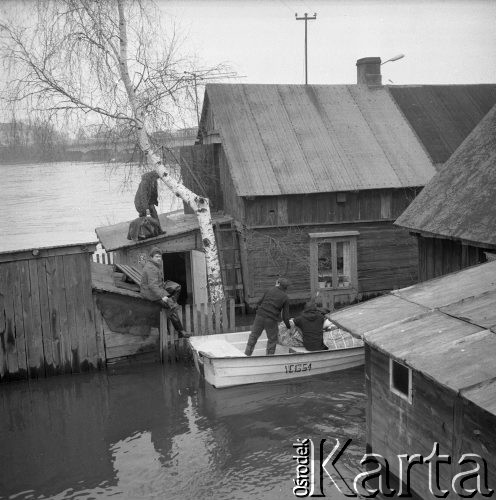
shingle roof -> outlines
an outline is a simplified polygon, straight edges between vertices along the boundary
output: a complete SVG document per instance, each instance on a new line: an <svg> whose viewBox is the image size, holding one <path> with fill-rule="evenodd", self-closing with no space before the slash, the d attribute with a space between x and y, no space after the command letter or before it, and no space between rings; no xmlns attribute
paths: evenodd
<svg viewBox="0 0 496 500"><path fill-rule="evenodd" d="M212 112L216 130L220 132L236 191L239 196L275 195L421 186L425 185L435 172L433 164L413 130L405 119L386 87L370 89L355 85L265 85L211 84L206 87L206 101Z"/></svg>
<svg viewBox="0 0 496 500"><path fill-rule="evenodd" d="M396 222L399 225L415 231L478 243L496 245L496 105L460 146L438 174L434 177Z"/></svg>
<svg viewBox="0 0 496 500"><path fill-rule="evenodd" d="M382 297L334 312L330 317L333 321L356 336L360 336L371 346L403 362L449 388L460 393L464 397L490 412L496 415L496 399L494 395L496 376L496 309L494 305L496 298L496 261L470 268L390 293Z"/></svg>
<svg viewBox="0 0 496 500"><path fill-rule="evenodd" d="M471 85L432 85L410 86L392 86L388 87L394 99L422 142L434 163L445 163L462 142L489 111L496 102L496 84L473 84Z"/></svg>

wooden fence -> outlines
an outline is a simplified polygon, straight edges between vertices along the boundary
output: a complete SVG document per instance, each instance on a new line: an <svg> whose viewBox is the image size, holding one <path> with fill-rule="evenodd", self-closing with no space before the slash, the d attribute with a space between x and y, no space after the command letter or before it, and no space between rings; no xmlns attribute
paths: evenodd
<svg viewBox="0 0 496 500"><path fill-rule="evenodd" d="M109 265L114 263L114 257L113 252L107 252L105 251L100 243L98 243L94 253L92 254L92 258L93 262L104 264L109 264Z"/></svg>
<svg viewBox="0 0 496 500"><path fill-rule="evenodd" d="M182 306L179 316L186 330L195 336L200 335L209 335L236 331L235 318L235 303L234 298L214 304L206 303L195 305L188 305ZM188 350L188 345L185 339L179 339L177 334L171 324L165 309L162 309L160 320L160 338L159 342L160 350L160 358L162 362L167 361L172 362L189 357Z"/></svg>

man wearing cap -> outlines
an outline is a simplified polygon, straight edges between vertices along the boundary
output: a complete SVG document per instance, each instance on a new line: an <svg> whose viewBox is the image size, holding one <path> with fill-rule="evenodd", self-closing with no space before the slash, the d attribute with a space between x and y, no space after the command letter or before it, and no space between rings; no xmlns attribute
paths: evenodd
<svg viewBox="0 0 496 500"><path fill-rule="evenodd" d="M251 356L260 335L265 330L268 338L266 352L267 355L274 355L278 337L278 322L281 318L281 311L283 320L288 330L291 326L289 320L289 300L286 291L290 284L288 278L279 278L274 287L267 290L258 304L256 315L247 344L244 355Z"/></svg>
<svg viewBox="0 0 496 500"><path fill-rule="evenodd" d="M153 247L150 253L150 257L143 269L140 288L142 295L146 298L153 301L159 302L170 311L168 315L173 325L180 337L188 338L191 335L185 331L177 312L180 306L176 303L182 287L177 283L169 280L164 281L162 266L162 252L158 247Z"/></svg>

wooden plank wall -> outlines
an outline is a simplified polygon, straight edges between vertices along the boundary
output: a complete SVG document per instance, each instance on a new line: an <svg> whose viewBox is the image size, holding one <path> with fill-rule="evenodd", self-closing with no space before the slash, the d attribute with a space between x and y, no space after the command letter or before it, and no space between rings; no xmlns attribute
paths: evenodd
<svg viewBox="0 0 496 500"><path fill-rule="evenodd" d="M388 461L392 473L399 478L398 454L410 454L419 453L426 457L431 453L435 442L439 443L441 454L451 454L454 435L454 407L456 395L453 391L443 388L421 374L414 371L412 375L412 404L391 392L389 386L389 356L372 348L369 353L366 370L370 377L370 383L367 383L367 440L371 446L372 452L380 454ZM413 466L411 470L411 486L422 498L431 498L429 487L429 466L425 465ZM452 478L450 465L439 467L439 483L445 487L449 487Z"/></svg>
<svg viewBox="0 0 496 500"><path fill-rule="evenodd" d="M91 289L90 256L87 252L78 254L57 255L4 262L0 262L0 381L7 380L46 376L54 374L78 372L101 366L103 353L97 344Z"/></svg>
<svg viewBox="0 0 496 500"><path fill-rule="evenodd" d="M228 161L223 148L219 145L216 146L220 148L218 157L219 163L220 180L224 204L224 211L239 221L245 222L245 207L243 199L237 196L235 188L229 169Z"/></svg>
<svg viewBox="0 0 496 500"><path fill-rule="evenodd" d="M210 201L210 206L212 211L219 211L224 209L219 174L219 157L220 145L214 144L207 145L200 145L184 146L180 148L180 159L181 169L184 185L199 195L207 196ZM186 204L184 204L185 213L192 213L191 208Z"/></svg>
<svg viewBox="0 0 496 500"><path fill-rule="evenodd" d="M278 275L285 275L291 279L290 298L305 300L310 297L309 241L308 232L349 231L359 231L357 247L358 255L357 262L358 270L359 294L377 294L388 290L405 287L417 282L417 250L415 238L411 236L405 231L389 222L331 225L333 224L292 227L268 228L247 230L241 243L246 245L248 272L244 272L245 285L248 295L247 300L250 304L260 298L267 288L273 285Z"/></svg>
<svg viewBox="0 0 496 500"><path fill-rule="evenodd" d="M304 195L294 195L274 197L261 197L244 201L245 213L245 224L249 226L272 226L288 224L307 224L312 223L335 222L369 221L385 219L396 219L407 207L415 197L418 190L411 188L404 189L374 190L340 193L319 193Z"/></svg>
<svg viewBox="0 0 496 500"><path fill-rule="evenodd" d="M441 238L431 238L418 236L418 247L419 259L418 269L419 281L425 281L436 277L445 275L486 261L482 248L467 245L463 245L460 241Z"/></svg>
<svg viewBox="0 0 496 500"><path fill-rule="evenodd" d="M458 458L460 454L467 453L475 453L484 459L487 465L487 473L490 485L494 490L496 478L496 416L482 409L473 403L463 398L459 398L458 404L461 406L460 417L455 423L455 434L458 438L454 445L453 454ZM477 487L474 478L463 486L467 489Z"/></svg>
<svg viewBox="0 0 496 500"><path fill-rule="evenodd" d="M451 465L445 464L439 467L439 483L443 488L451 490L451 479L463 469L457 462L464 453L475 453L484 459L488 467L487 478L496 478L496 416L482 409L453 391L440 385L435 381L414 370L412 376L412 405L389 390L389 357L366 344L367 443L368 452L378 453L387 459L392 472L397 478L399 471L397 455L420 453L425 457L431 454L435 442L439 443L439 454L451 456ZM422 498L431 498L432 494L429 490L429 467L425 464L411 468L411 487ZM463 485L465 489L477 487L474 477Z"/></svg>

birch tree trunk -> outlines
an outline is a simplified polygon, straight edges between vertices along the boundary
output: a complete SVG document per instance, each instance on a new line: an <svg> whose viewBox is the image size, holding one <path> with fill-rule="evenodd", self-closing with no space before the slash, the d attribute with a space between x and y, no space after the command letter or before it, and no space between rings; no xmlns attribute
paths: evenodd
<svg viewBox="0 0 496 500"><path fill-rule="evenodd" d="M119 44L119 64L120 72L129 100L136 123L138 142L148 164L158 172L160 178L173 193L178 196L193 209L198 219L203 246L206 258L208 287L211 302L215 303L224 299L224 295L217 247L212 222L208 198L199 196L171 177L161 160L159 155L154 152L149 141L146 125L146 112L140 104L134 90L129 74L127 48L127 29L124 11L124 0L118 0L119 24L120 39Z"/></svg>

